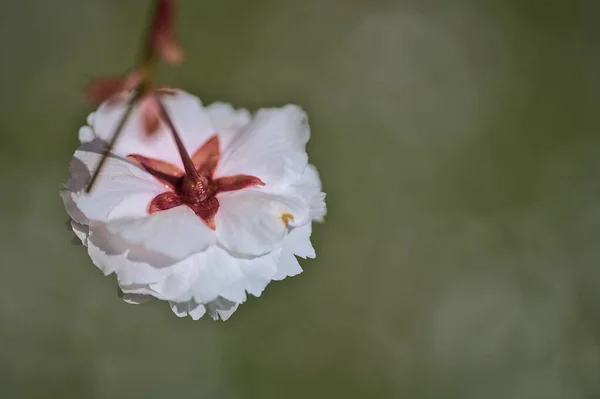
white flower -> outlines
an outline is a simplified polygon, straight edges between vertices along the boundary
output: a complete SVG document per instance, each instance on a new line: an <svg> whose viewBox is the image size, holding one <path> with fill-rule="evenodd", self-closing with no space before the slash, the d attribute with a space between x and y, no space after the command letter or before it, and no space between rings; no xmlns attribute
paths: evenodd
<svg viewBox="0 0 600 399"><path fill-rule="evenodd" d="M314 258L315 253L310 241L312 221L322 221L326 211L320 180L316 169L309 164L305 149L310 133L305 113L296 106L260 110L253 116L246 110L235 110L229 104L217 103L204 107L196 97L181 91L163 95L162 100L200 176L198 181L191 181L184 172L182 161L170 132L163 124L157 133L148 137L140 126L139 109L135 109L91 192L85 193L85 186L99 160L102 149L125 110L125 104L104 104L88 118L89 125L80 130L81 144L70 165L71 179L61 193L75 233L87 247L93 263L107 275L115 272L124 300L135 304L152 297L168 301L176 315L198 319L207 311L213 318L226 320L246 298L246 292L259 297L270 281L296 275L303 272L295 256Z"/></svg>

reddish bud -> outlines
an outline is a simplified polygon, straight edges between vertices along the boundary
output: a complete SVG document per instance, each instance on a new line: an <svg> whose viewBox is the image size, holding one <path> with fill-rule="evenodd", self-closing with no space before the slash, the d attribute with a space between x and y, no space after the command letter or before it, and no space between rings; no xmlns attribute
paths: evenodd
<svg viewBox="0 0 600 399"><path fill-rule="evenodd" d="M135 71L124 77L102 77L93 79L88 85L85 90L86 97L91 101L95 103L101 103L110 99L121 92L131 90L137 86L141 82L142 78L141 74L139 72Z"/></svg>
<svg viewBox="0 0 600 399"><path fill-rule="evenodd" d="M155 97L152 95L148 95L142 100L141 105L141 115L144 132L149 135L156 133L160 125L160 120L159 115L160 109Z"/></svg>
<svg viewBox="0 0 600 399"><path fill-rule="evenodd" d="M174 0L157 0L158 4L157 9L152 26L151 39L154 50L168 63L172 65L179 65L183 60L183 50L175 38L174 29Z"/></svg>
<svg viewBox="0 0 600 399"><path fill-rule="evenodd" d="M104 78L95 78L89 83L85 89L85 96L91 101L97 103L102 103L122 91L124 87L124 79L120 77L108 77Z"/></svg>

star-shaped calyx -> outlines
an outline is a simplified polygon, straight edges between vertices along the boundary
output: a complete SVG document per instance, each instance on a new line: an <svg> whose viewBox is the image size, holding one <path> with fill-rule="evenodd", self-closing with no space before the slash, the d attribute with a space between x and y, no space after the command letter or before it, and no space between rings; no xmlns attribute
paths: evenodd
<svg viewBox="0 0 600 399"><path fill-rule="evenodd" d="M137 154L129 154L128 159L144 169L167 187L168 191L160 194L151 201L147 209L150 214L183 205L190 207L211 229L215 229L215 216L219 208L219 202L216 196L218 193L239 190L254 186L264 186L263 182L257 177L249 175L237 175L215 178L214 174L221 155L219 136L214 135L198 148L190 159L193 166L193 170L182 171L179 167L167 162ZM185 155L181 158L186 159Z"/></svg>

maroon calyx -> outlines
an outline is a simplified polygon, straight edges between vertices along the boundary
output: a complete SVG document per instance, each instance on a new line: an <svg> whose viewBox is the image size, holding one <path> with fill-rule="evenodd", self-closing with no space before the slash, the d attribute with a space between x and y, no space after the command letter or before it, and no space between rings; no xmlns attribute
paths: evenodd
<svg viewBox="0 0 600 399"><path fill-rule="evenodd" d="M191 158L199 176L189 176L177 166L164 161L136 154L132 154L127 157L130 161L144 169L167 187L168 191L158 195L150 203L148 209L149 214L170 209L177 206L186 205L192 209L211 229L215 229L215 216L219 208L219 200L215 197L217 193L239 190L249 187L266 185L259 178L249 175L237 175L218 178L213 177L221 155L218 135L213 135L197 150Z"/></svg>

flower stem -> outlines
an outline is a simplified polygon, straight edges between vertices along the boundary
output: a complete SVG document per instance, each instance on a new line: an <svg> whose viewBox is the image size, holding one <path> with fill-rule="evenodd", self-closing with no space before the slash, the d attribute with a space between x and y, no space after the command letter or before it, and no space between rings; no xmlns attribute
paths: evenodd
<svg viewBox="0 0 600 399"><path fill-rule="evenodd" d="M142 74L142 80L134 90L134 94L129 101L126 110L120 120L108 144L104 150L101 158L85 190L86 193L90 193L105 163L133 110L137 102L146 94L151 90L155 68L158 59L153 42L153 38L162 4L162 0L156 0L152 13L149 26L146 33L145 41L143 46L139 68Z"/></svg>
<svg viewBox="0 0 600 399"><path fill-rule="evenodd" d="M199 175L194 164L185 147L177 130L164 105L158 95L154 94L154 98L158 105L161 116L167 125L172 134L174 139L183 164L186 174L191 180L195 182L199 181Z"/></svg>

